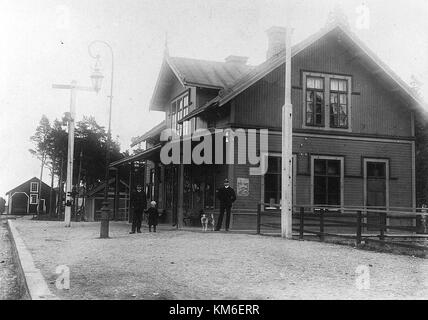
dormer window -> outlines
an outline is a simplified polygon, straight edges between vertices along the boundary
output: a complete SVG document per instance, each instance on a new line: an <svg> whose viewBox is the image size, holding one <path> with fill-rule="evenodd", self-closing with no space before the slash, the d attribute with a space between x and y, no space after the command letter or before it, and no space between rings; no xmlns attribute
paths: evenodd
<svg viewBox="0 0 428 320"><path fill-rule="evenodd" d="M191 134L190 129L191 129L189 121L186 121L181 124L176 123L189 113L189 93L187 92L176 99L172 101L170 114L171 128L177 130L177 134L181 136Z"/></svg>
<svg viewBox="0 0 428 320"><path fill-rule="evenodd" d="M303 128L315 128L321 130L342 130L351 131L350 125L351 123L351 91L352 85L351 83L352 77L325 73L303 72L303 88L304 102Z"/></svg>

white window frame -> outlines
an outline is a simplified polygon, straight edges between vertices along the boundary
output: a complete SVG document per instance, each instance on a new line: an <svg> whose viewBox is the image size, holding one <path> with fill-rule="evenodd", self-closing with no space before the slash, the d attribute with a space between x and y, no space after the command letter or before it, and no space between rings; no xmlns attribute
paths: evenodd
<svg viewBox="0 0 428 320"><path fill-rule="evenodd" d="M311 205L313 208L314 204L314 161L318 159L327 160L338 160L341 162L340 166L341 170L340 175L340 203L339 207L340 207L342 211L344 207L344 164L345 160L343 156L332 156L316 155L312 155L311 158L311 181L310 185L311 191L310 190L311 200Z"/></svg>
<svg viewBox="0 0 428 320"><path fill-rule="evenodd" d="M296 154L292 154L293 164L292 171L292 183L293 191L292 198L293 196L292 203L294 207L296 204L296 197L297 193L296 191L297 169L297 156ZM269 152L271 153L263 153L260 159L261 159L262 162L262 156L263 158L264 163L268 164L268 158L269 156L274 157L282 157L282 153ZM265 174L261 175L261 192L260 197L261 195L260 202L264 204L265 190L265 184L264 180L265 178Z"/></svg>
<svg viewBox="0 0 428 320"><path fill-rule="evenodd" d="M29 204L34 205L38 204L38 194L30 194ZM36 201L37 202L33 202L33 197L35 197Z"/></svg>
<svg viewBox="0 0 428 320"><path fill-rule="evenodd" d="M187 114L190 113L191 99L191 94L190 90L186 90L186 91L170 101L169 124L171 125L171 129L177 130L178 136L188 135L192 133L192 128L190 120L185 121L181 124L180 125L177 122L183 118L182 112L184 108L184 104L182 107L181 112L181 117L178 117L179 113L177 111L177 106L176 109L175 114L175 118L174 120L176 128L172 128L172 111L171 113L172 104L177 104L177 100L178 101L182 99L187 96ZM184 133L184 128L186 127L188 132ZM181 127L181 130L178 130L179 126Z"/></svg>
<svg viewBox="0 0 428 320"><path fill-rule="evenodd" d="M37 182L31 182L30 187L30 193L38 193L39 191L39 183ZM35 185L36 186L35 190L33 190L33 186Z"/></svg>
<svg viewBox="0 0 428 320"><path fill-rule="evenodd" d="M303 96L302 100L303 104L302 113L302 128L305 129L324 130L333 131L348 132L352 132L352 77L350 76L341 75L325 73L309 72L303 72L302 74ZM348 95L348 128L342 128L330 127L330 79L347 80L348 84ZM320 77L324 79L324 126L312 126L306 124L306 93L307 77Z"/></svg>

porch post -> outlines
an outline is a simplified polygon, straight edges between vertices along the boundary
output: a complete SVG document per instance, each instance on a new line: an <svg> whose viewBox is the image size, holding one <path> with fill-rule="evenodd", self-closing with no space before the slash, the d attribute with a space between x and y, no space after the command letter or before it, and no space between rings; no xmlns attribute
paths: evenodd
<svg viewBox="0 0 428 320"><path fill-rule="evenodd" d="M116 169L115 182L115 188L114 205L113 220L116 220L119 216L119 203L120 199L119 194L119 188L120 184L119 177L119 168Z"/></svg>
<svg viewBox="0 0 428 320"><path fill-rule="evenodd" d="M183 219L184 213L183 215L184 195L184 166L181 162L179 165L178 191L178 202L177 207L178 205L177 216L177 227L180 228L182 227Z"/></svg>

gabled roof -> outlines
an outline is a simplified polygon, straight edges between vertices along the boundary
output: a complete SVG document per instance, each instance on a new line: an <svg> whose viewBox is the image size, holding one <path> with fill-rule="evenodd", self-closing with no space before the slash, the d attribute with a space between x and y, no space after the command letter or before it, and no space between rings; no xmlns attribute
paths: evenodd
<svg viewBox="0 0 428 320"><path fill-rule="evenodd" d="M6 196L7 195L18 189L19 189L31 181L38 182L40 181L40 179L36 177L32 177L34 178L29 179L23 183L22 183L16 187L12 189L7 192L6 191ZM46 188L50 188L51 187L42 181L42 186Z"/></svg>
<svg viewBox="0 0 428 320"><path fill-rule="evenodd" d="M373 68L377 68L375 71L378 75L387 78L396 85L396 89L400 90L406 97L419 106L425 106L424 102L412 92L411 88L370 50L355 34L350 31L349 27L338 20L326 26L318 32L292 47L292 57L296 56L297 54L328 34L332 32L340 32L357 53L362 58L373 65ZM231 86L220 91L219 95L221 98L218 105L222 106L232 99L241 93L256 82L277 68L285 62L285 50L284 50L253 69Z"/></svg>
<svg viewBox="0 0 428 320"><path fill-rule="evenodd" d="M166 122L165 120L163 121L142 135L133 139L130 146L133 147L138 144L150 138L160 134L165 128L166 130Z"/></svg>
<svg viewBox="0 0 428 320"><path fill-rule="evenodd" d="M253 67L244 63L212 61L179 57L171 57L165 55L149 107L150 110L163 110L160 102L162 91L167 89L172 81L173 74L183 87L189 86L193 86L219 90L232 85L239 79L250 71Z"/></svg>
<svg viewBox="0 0 428 320"><path fill-rule="evenodd" d="M179 57L169 57L168 60L169 64L175 71L184 85L193 85L201 87L222 89L233 84L251 69L251 67L243 63L223 62L203 60Z"/></svg>

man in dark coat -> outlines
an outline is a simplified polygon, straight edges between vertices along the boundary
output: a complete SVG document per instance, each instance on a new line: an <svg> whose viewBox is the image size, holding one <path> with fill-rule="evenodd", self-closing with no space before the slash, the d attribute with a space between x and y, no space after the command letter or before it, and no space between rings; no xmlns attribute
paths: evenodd
<svg viewBox="0 0 428 320"><path fill-rule="evenodd" d="M224 181L224 186L219 189L218 188L217 196L220 202L220 213L215 231L219 231L221 228L225 210L226 212L226 220L225 231L229 231L230 218L232 205L233 203L236 199L236 195L234 189L229 186L229 182L227 178Z"/></svg>
<svg viewBox="0 0 428 320"><path fill-rule="evenodd" d="M146 208L147 204L146 195L141 185L137 185L136 190L131 196L131 206L133 210L132 231L129 233L133 234L136 230L139 233L141 233L141 229L142 219L143 213Z"/></svg>

